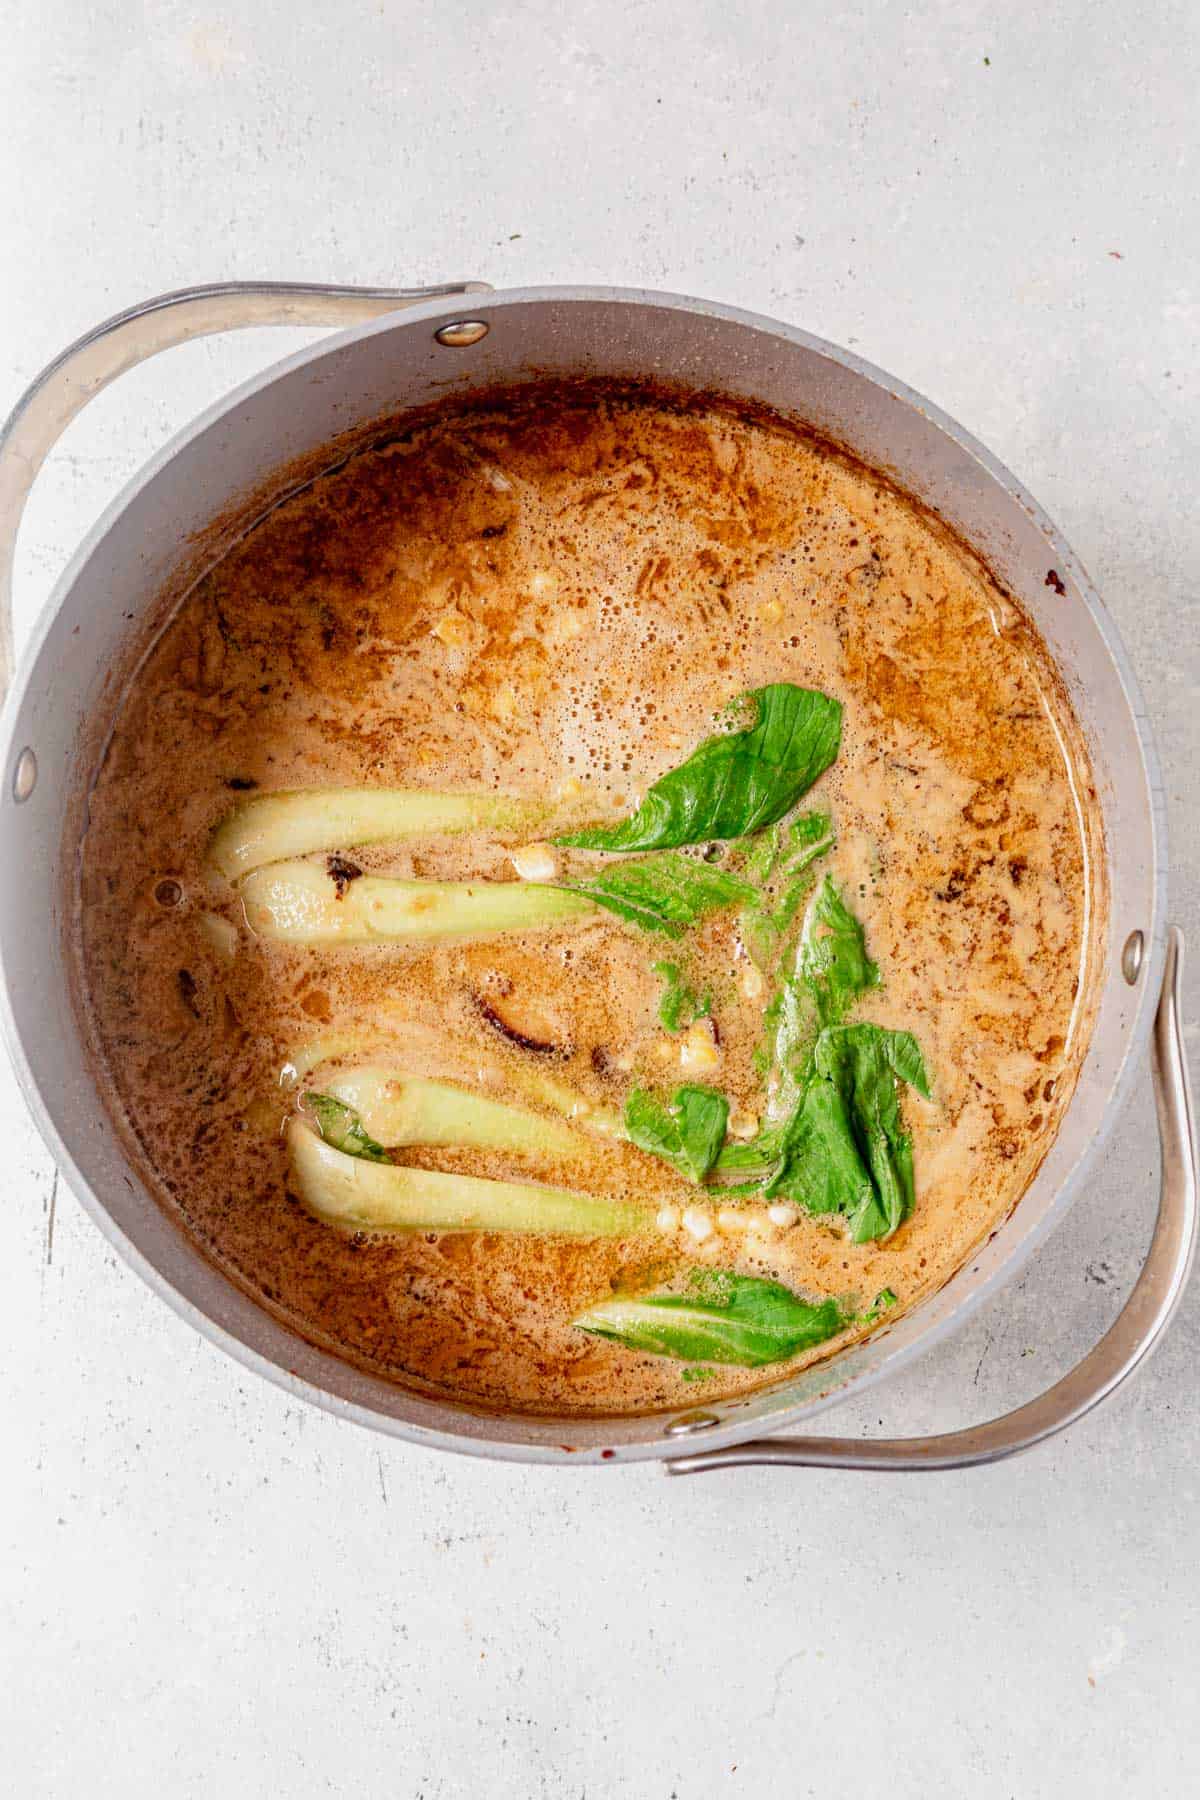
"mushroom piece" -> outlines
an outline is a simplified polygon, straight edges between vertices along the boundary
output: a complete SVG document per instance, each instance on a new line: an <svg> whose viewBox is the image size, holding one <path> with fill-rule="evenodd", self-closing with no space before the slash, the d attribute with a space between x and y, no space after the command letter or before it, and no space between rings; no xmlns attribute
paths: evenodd
<svg viewBox="0 0 1200 1800"><path fill-rule="evenodd" d="M507 977L489 983L486 989L477 989L471 994L472 1004L483 1021L494 1031L519 1049L535 1055L565 1057L571 1053L572 1045L560 1037L555 1022L535 998L529 996Z"/></svg>

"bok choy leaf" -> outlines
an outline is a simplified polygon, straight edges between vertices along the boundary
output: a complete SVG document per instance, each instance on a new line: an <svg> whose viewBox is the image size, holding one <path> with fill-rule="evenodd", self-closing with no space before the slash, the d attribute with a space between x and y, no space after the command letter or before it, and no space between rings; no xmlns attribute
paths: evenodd
<svg viewBox="0 0 1200 1800"><path fill-rule="evenodd" d="M821 1026L838 1023L858 996L880 983L878 967L867 955L863 927L845 903L832 877L826 874L804 917L797 960L797 974L814 999Z"/></svg>
<svg viewBox="0 0 1200 1800"><path fill-rule="evenodd" d="M699 1183L714 1165L725 1137L730 1105L726 1097L713 1089L697 1085L683 1085L675 1091L669 1106L665 1106L653 1095L641 1089L631 1091L625 1109L625 1130L629 1140L640 1148L660 1156Z"/></svg>
<svg viewBox="0 0 1200 1800"><path fill-rule="evenodd" d="M586 1310L572 1321L577 1328L643 1352L693 1362L758 1367L786 1359L828 1340L854 1321L833 1298L811 1303L781 1284L764 1279L719 1272L695 1271L684 1294L617 1295Z"/></svg>
<svg viewBox="0 0 1200 1800"><path fill-rule="evenodd" d="M734 873L670 851L607 867L568 883L570 890L583 895L643 929L676 938L710 912L752 899L756 891Z"/></svg>
<svg viewBox="0 0 1200 1800"><path fill-rule="evenodd" d="M304 1100L317 1122L322 1139L347 1155L377 1162L388 1161L384 1146L373 1139L365 1127L359 1110L332 1094L309 1092L304 1095Z"/></svg>
<svg viewBox="0 0 1200 1800"><path fill-rule="evenodd" d="M658 1018L665 1031L676 1034L699 1019L709 1016L712 1008L711 994L707 993L702 998L685 978L679 964L663 960L652 965L652 972L663 981L665 987L658 1004Z"/></svg>
<svg viewBox="0 0 1200 1800"><path fill-rule="evenodd" d="M736 704L754 709L753 722L742 729L710 737L683 763L650 786L636 812L622 823L563 835L556 841L567 846L612 852L652 850L747 836L782 819L838 755L842 719L842 704L823 693L781 682L744 694Z"/></svg>
<svg viewBox="0 0 1200 1800"><path fill-rule="evenodd" d="M825 1028L813 1049L813 1073L795 1110L783 1129L781 1161L764 1193L787 1196L812 1213L842 1212L854 1243L888 1239L912 1210L914 1195L912 1143L902 1124L896 1083L903 1082L927 1098L930 1092L921 1052L912 1035L863 1023Z"/></svg>

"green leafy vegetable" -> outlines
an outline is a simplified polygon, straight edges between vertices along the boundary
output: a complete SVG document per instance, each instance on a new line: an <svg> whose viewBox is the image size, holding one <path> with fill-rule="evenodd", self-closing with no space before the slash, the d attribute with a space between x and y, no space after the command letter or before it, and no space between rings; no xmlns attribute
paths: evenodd
<svg viewBox="0 0 1200 1800"><path fill-rule="evenodd" d="M856 1142L850 1113L842 1093L830 1082L811 1078L782 1133L780 1162L764 1190L766 1197L784 1196L798 1202L812 1215L836 1213L855 1219L874 1203L874 1190L869 1172Z"/></svg>
<svg viewBox="0 0 1200 1800"><path fill-rule="evenodd" d="M793 974L783 976L764 1013L764 1036L754 1060L769 1089L768 1123L750 1144L725 1147L718 1162L721 1172L774 1174L766 1193L781 1192L804 1201L810 1211L852 1212L869 1193L870 1179L833 1104L824 1093L809 1094L815 1073L814 1052L820 1029L837 1021L859 995L878 982L878 971L867 955L861 926L846 906L834 882L827 876L807 912Z"/></svg>
<svg viewBox="0 0 1200 1800"><path fill-rule="evenodd" d="M749 955L761 972L768 975L780 962L797 912L812 885L812 874L803 873L788 880L775 898L763 890L740 912L738 921L739 933Z"/></svg>
<svg viewBox="0 0 1200 1800"><path fill-rule="evenodd" d="M752 1179L767 1179L777 1167L783 1154L785 1129L811 1073L811 1045L815 1035L797 997L793 983L783 983L764 1013L764 1037L754 1054L754 1063L761 1076L770 1077L766 1116L754 1136L747 1141L725 1143L715 1166L722 1175L739 1175Z"/></svg>
<svg viewBox="0 0 1200 1800"><path fill-rule="evenodd" d="M833 840L831 818L826 812L806 812L785 824L780 822L734 846L742 855L744 871L749 879L761 886L769 881L779 865L788 873L797 873L830 847Z"/></svg>
<svg viewBox="0 0 1200 1800"><path fill-rule="evenodd" d="M707 913L749 899L755 890L733 873L670 851L643 859L617 864L563 885L646 930L677 938Z"/></svg>
<svg viewBox="0 0 1200 1800"><path fill-rule="evenodd" d="M638 1147L664 1158L699 1183L714 1165L725 1136L729 1110L728 1100L714 1089L687 1084L676 1090L668 1107L644 1089L634 1089L628 1097L625 1109L626 1136Z"/></svg>
<svg viewBox="0 0 1200 1800"><path fill-rule="evenodd" d="M778 859L782 840L782 826L777 822L767 831L762 832L733 847L742 853L744 871L748 879L760 886L769 880Z"/></svg>
<svg viewBox="0 0 1200 1800"><path fill-rule="evenodd" d="M885 1312L895 1306L898 1302L898 1296L890 1287L886 1287L877 1294L870 1310L861 1316L861 1323L873 1323Z"/></svg>
<svg viewBox="0 0 1200 1800"><path fill-rule="evenodd" d="M784 853L784 865L788 873L796 874L826 852L832 844L833 838L831 818L827 813L809 812L798 816L786 826L786 849Z"/></svg>
<svg viewBox="0 0 1200 1800"><path fill-rule="evenodd" d="M375 1162L387 1162L385 1149L369 1135L357 1111L332 1095L307 1091L303 1098L316 1120L323 1139L347 1155Z"/></svg>
<svg viewBox="0 0 1200 1800"><path fill-rule="evenodd" d="M920 1051L910 1034L887 1031L870 1024L830 1028L822 1033L813 1055L818 1075L836 1086L846 1102L855 1141L870 1172L875 1193L871 1201L847 1216L852 1238L856 1243L890 1236L911 1211L914 1197L911 1138L902 1130L896 1082L902 1079L928 1098L928 1084Z"/></svg>
<svg viewBox="0 0 1200 1800"><path fill-rule="evenodd" d="M854 1000L879 982L879 969L867 955L862 925L848 909L832 877L826 875L805 916L797 960L797 973L813 997L822 1026L839 1023Z"/></svg>
<svg viewBox="0 0 1200 1800"><path fill-rule="evenodd" d="M833 838L828 814L813 812L802 814L785 826L777 825L751 842L744 864L746 873L761 886L756 899L739 915L739 930L749 955L762 972L768 972L777 964L792 928L795 917L812 884L811 864L833 846ZM783 879L772 894L763 885L778 870Z"/></svg>
<svg viewBox="0 0 1200 1800"><path fill-rule="evenodd" d="M711 994L706 993L702 999L686 980L679 965L665 960L652 964L652 970L665 984L658 1006L658 1019L664 1029L672 1034L677 1033L699 1019L709 1016L711 1009Z"/></svg>
<svg viewBox="0 0 1200 1800"><path fill-rule="evenodd" d="M737 1186L724 1185L721 1190L722 1197L732 1194L762 1196L761 1180L773 1172L782 1154L783 1143L782 1132L778 1127L767 1127L756 1135L753 1140L741 1142L730 1141L724 1145L713 1167L722 1174L740 1174L749 1178Z"/></svg>
<svg viewBox="0 0 1200 1800"><path fill-rule="evenodd" d="M839 1022L854 999L879 981L877 966L867 956L862 926L845 905L832 878L827 876L807 912L795 961L795 973L782 978L764 1013L764 1036L755 1058L760 1075L772 1077L772 1112L777 1119L795 1105L811 1072L811 1051L820 1027Z"/></svg>
<svg viewBox="0 0 1200 1800"><path fill-rule="evenodd" d="M775 924L772 908L764 896L742 910L738 918L738 933L752 962L761 973L768 974L775 965L780 949L780 935Z"/></svg>
<svg viewBox="0 0 1200 1800"><path fill-rule="evenodd" d="M781 942L786 940L801 904L812 887L812 874L805 872L798 876L789 878L779 894L777 902L771 915L771 923L777 938Z"/></svg>
<svg viewBox="0 0 1200 1800"><path fill-rule="evenodd" d="M903 1081L928 1098L927 1078L919 1048L910 1034L862 1023L827 1028L819 1035L813 1053L813 1074L783 1133L782 1160L764 1192L787 1195L813 1213L844 1213L852 1240L857 1243L890 1237L911 1211L913 1203L912 1144L901 1123L896 1081Z"/></svg>
<svg viewBox="0 0 1200 1800"><path fill-rule="evenodd" d="M636 1350L693 1362L755 1367L787 1359L834 1336L851 1322L834 1299L809 1303L783 1285L768 1280L725 1273L694 1271L686 1294L616 1296L587 1310L572 1322L579 1328Z"/></svg>
<svg viewBox="0 0 1200 1800"><path fill-rule="evenodd" d="M789 1113L802 1093L811 1072L812 1048L816 1034L811 998L794 979L785 977L764 1014L764 1040L760 1055L760 1066L770 1070L772 1076L771 1113L776 1120Z"/></svg>
<svg viewBox="0 0 1200 1800"><path fill-rule="evenodd" d="M749 835L780 821L836 758L840 743L842 708L839 702L817 691L781 682L745 694L740 701L755 706L755 722L746 728L706 739L684 763L652 784L634 815L616 826L595 828L559 837L560 844L604 851L652 850Z"/></svg>

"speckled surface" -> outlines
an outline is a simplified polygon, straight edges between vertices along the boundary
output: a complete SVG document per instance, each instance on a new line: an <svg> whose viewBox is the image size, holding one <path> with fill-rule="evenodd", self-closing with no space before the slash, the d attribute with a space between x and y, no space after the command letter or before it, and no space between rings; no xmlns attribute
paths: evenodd
<svg viewBox="0 0 1200 1800"><path fill-rule="evenodd" d="M0 1730L7 1788L23 1796L302 1795L637 1797L887 1790L894 1796L1176 1795L1200 1782L1200 1589L1192 1558L1200 1438L1200 1288L1152 1365L1102 1413L1018 1464L931 1478L747 1471L668 1485L654 1468L562 1474L423 1456L301 1408L200 1341L117 1262L55 1176L6 1071L0 1101L7 1148L1 1217ZM309 0L235 7L49 0L6 16L0 76L5 274L0 300L0 411L60 345L107 313L154 291L216 277L646 283L769 311L860 349L962 418L1022 476L1065 530L1119 619L1159 731L1173 831L1173 916L1200 942L1198 390L1200 18L1184 1L1067 0L1056 10L958 0L916 7L665 4L326 7ZM1115 1315L1149 1233L1158 1164L1144 1081L1088 1194L1020 1283L955 1339L837 1418L847 1432L939 1430L1006 1409L1066 1369ZM297 335L196 345L129 377L71 429L36 495L18 561L19 635L82 532L121 481L178 425Z"/></svg>

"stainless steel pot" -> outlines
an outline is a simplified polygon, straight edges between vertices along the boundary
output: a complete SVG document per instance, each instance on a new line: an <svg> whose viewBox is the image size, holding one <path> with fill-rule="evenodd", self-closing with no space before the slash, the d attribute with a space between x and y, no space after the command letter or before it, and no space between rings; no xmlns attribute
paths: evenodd
<svg viewBox="0 0 1200 1800"><path fill-rule="evenodd" d="M948 1467L1011 1455L1062 1428L1114 1390L1163 1334L1188 1275L1196 1231L1196 1153L1177 1007L1182 942L1164 926L1166 871L1163 800L1148 723L1114 625L1068 546L1015 479L951 419L861 359L788 326L707 302L633 290L551 288L495 293L471 283L416 291L234 285L170 294L110 320L59 356L21 399L0 441L0 658L10 673L9 583L14 539L27 491L51 443L92 394L149 354L196 336L252 324L338 324L352 327L268 370L204 415L151 462L101 518L52 593L0 723L0 1008L9 1049L31 1111L69 1186L124 1257L186 1318L252 1368L336 1413L416 1442L483 1455L569 1463L665 1458L673 1473L749 1461L883 1468ZM1062 671L1094 757L1110 863L1106 971L1087 1060L1053 1148L1015 1213L941 1291L872 1339L766 1393L687 1414L586 1422L480 1415L407 1393L304 1342L226 1280L156 1205L128 1160L98 1097L70 993L62 911L77 847L79 802L117 696L108 685L172 587L217 559L247 526L246 496L279 497L280 472L306 459L310 474L334 459L333 442L387 413L502 383L581 374L660 379L771 405L808 423L890 474L975 545L1032 616ZM1106 1337L1075 1370L1035 1402L988 1424L939 1438L894 1442L778 1437L938 1341L1015 1273L1081 1190L1143 1055L1152 1029L1164 1172L1158 1221L1146 1263L1128 1304Z"/></svg>

